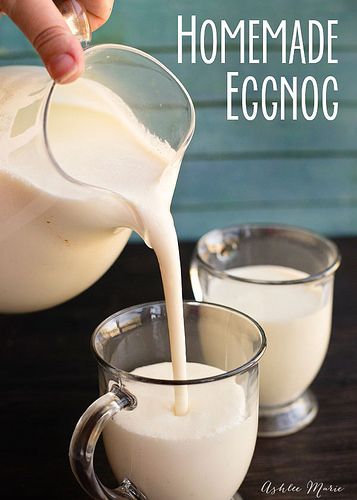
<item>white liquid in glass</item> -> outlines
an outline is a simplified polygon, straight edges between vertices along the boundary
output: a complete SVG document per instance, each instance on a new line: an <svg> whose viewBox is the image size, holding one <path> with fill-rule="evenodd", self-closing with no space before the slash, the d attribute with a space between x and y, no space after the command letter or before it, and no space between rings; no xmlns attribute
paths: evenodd
<svg viewBox="0 0 357 500"><path fill-rule="evenodd" d="M253 454L257 431L258 413L257 405L246 414L245 395L241 386L236 383L235 376L221 381L188 386L190 407L189 411L183 418L177 418L173 413L174 398L171 387L145 383L133 383L130 388L137 398L138 404L137 408L131 412L119 412L106 426L103 434L107 455L113 471L119 481L126 477L130 478L150 499L161 500L179 500L191 498L201 498L207 500L229 500L245 477ZM171 363L160 363L135 369L133 373L151 378L172 379ZM220 369L197 363L187 363L188 379L214 376L224 372Z"/></svg>
<svg viewBox="0 0 357 500"><path fill-rule="evenodd" d="M281 405L292 401L297 397L309 386L317 374L324 360L328 346L331 328L332 300L331 285L316 282L293 285L266 285L252 284L226 279L219 279L213 276L210 280L204 295L205 300L222 304L235 308L250 315L261 324L267 336L267 350L260 364L260 404L264 406ZM306 277L307 273L291 268L272 265L258 265L256 266L247 266L227 270L228 274L242 278L279 281L299 279Z"/></svg>

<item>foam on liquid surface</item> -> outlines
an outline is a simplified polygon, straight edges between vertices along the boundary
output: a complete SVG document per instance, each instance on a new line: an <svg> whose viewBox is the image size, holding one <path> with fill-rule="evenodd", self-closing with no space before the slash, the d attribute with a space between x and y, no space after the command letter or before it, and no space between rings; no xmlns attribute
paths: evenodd
<svg viewBox="0 0 357 500"><path fill-rule="evenodd" d="M189 411L184 418L178 418L173 412L174 401L172 387L146 384L137 384L134 389L138 404L135 411L119 414L114 418L125 430L163 439L181 440L190 439L198 439L219 433L230 427L243 422L245 418L245 398L243 390L233 377L222 382L213 382L188 387L190 399ZM138 368L131 373L150 378L172 380L172 363L160 363ZM188 379L195 379L211 377L224 373L221 369L202 364L189 362L187 366L187 373Z"/></svg>

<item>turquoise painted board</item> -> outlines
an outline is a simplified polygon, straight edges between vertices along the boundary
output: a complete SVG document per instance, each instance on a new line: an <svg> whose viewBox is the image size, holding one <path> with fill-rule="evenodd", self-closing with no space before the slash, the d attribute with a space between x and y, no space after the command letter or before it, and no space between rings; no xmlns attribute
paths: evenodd
<svg viewBox="0 0 357 500"><path fill-rule="evenodd" d="M191 94L197 110L196 132L183 164L173 202L173 210L180 237L194 239L207 229L246 221L267 221L297 224L329 234L357 234L357 98L355 90L357 67L357 41L355 28L357 21L357 2L352 0L227 0L220 2L208 2L204 0L181 1L145 0L123 0L116 3L110 21L94 34L94 43L116 42L132 45L147 51L157 57L181 78ZM289 26L297 18L304 24L308 19L318 19L323 25L329 18L340 21L336 32L339 38L335 41L335 54L340 64L330 65L325 61L313 66L299 63L284 65L280 64L279 45L273 41L268 65L237 64L237 45L231 40L227 46L227 65L222 65L217 61L211 65L204 65L199 57L195 65L189 64L189 47L185 41L183 64L177 64L177 17L182 14L187 27L191 15L197 15L198 28L207 17L218 23L220 19L226 19L233 28L240 19L267 19L275 28L282 19L286 19ZM291 103L287 102L287 120L268 122L260 116L252 122L241 119L236 122L226 122L226 71L238 71L241 79L253 74L259 85L268 73L278 78L285 76L288 80L295 76L301 80L308 75L313 75L320 86L325 78L331 74L337 78L339 86L339 113L336 121L328 122L320 116L312 122L291 120ZM4 17L0 22L0 64L40 64L38 57L17 28ZM260 102L259 93L248 91L248 100ZM269 105L277 96L269 90L267 97ZM312 105L312 95L310 91L307 95L308 105ZM331 91L328 96L329 103L337 97Z"/></svg>
<svg viewBox="0 0 357 500"><path fill-rule="evenodd" d="M177 63L177 54L152 52L157 58L171 69L186 85L196 105L220 104L225 105L227 71L239 71L239 76L233 82L237 84L242 82L247 76L252 75L257 80L259 89L264 78L269 74L277 78L284 76L290 81L293 76L298 76L300 86L305 76L312 75L321 86L326 78L332 74L338 79L339 89L339 95L343 102L352 100L357 103L354 81L351 77L351 69L357 66L357 48L355 53L345 51L338 54L339 64L333 66L324 62L313 67L300 64L288 65L283 65L279 62L281 56L277 53L273 53L269 62L269 71L265 65L258 65L238 64L232 61L224 65L217 61L211 65L207 65L200 61L193 65ZM260 101L259 92L254 92L251 86L248 86L248 98ZM277 93L272 91L272 87L268 86L268 99L277 98ZM331 101L337 97L330 91L328 96ZM308 88L307 98L311 99L311 92Z"/></svg>
<svg viewBox="0 0 357 500"><path fill-rule="evenodd" d="M331 204L338 205L357 204L357 159L317 159L312 162L305 162L300 159L285 159L235 160L205 162L203 161L185 161L182 166L177 186L173 204L175 210L216 210L240 209L246 207L257 209L261 207L305 206L314 207ZM205 185L205 191L200 188Z"/></svg>
<svg viewBox="0 0 357 500"><path fill-rule="evenodd" d="M226 0L219 2L212 2L205 0L172 0L168 2L161 0L116 0L111 18L104 27L94 33L93 43L123 43L147 50L159 50L165 52L170 51L176 54L177 42L177 16L182 15L185 23L192 15L197 15L197 26L199 27L204 19L209 18L218 23L221 19L226 19L232 27L241 19L268 19L272 26L276 26L283 18L289 22L297 18L304 25L308 19L317 19L323 24L329 19L336 19L340 22L338 32L339 37L336 43L337 50L357 50L357 41L355 35L355 17L357 13L357 5L355 0L285 0ZM32 51L30 46L18 31L9 26L7 19L1 19L0 24L0 45L5 53L13 51Z"/></svg>
<svg viewBox="0 0 357 500"><path fill-rule="evenodd" d="M246 208L223 211L211 210L202 210L198 212L188 211L190 212L174 211L175 224L179 235L181 239L191 240L196 239L201 235L210 230L219 227L224 227L241 223L257 222L290 224L306 228L324 234L333 236L356 234L357 206L349 204L344 206L338 206L327 204L324 206L315 207L315 208L303 206L293 207L286 206L274 207ZM139 241L136 237L134 241Z"/></svg>
<svg viewBox="0 0 357 500"><path fill-rule="evenodd" d="M161 53L157 49L150 52L177 75L184 83L194 100L197 107L210 105L215 106L225 106L226 96L226 72L231 71L239 71L239 77L233 81L237 84L241 83L247 76L252 75L257 80L259 87L267 74L267 68L261 65L250 66L246 64L239 65L233 62L223 65L218 61L211 65L206 65L201 61L194 65L177 63L177 55L173 53ZM337 78L339 86L339 98L342 105L346 102L357 105L357 99L354 80L351 76L352 68L357 67L357 47L355 52L339 52L339 64L333 67L325 62L313 68L300 64L282 66L279 61L279 54L273 53L269 65L269 73L278 78L285 76L289 81L294 76L298 76L300 86L305 76L312 75L321 86L325 78L332 74ZM25 64L41 64L41 62L33 52L8 52L2 51L0 46L0 65ZM260 101L259 92L255 92L250 85L248 89L248 98ZM268 100L277 99L277 93L272 91L272 87L268 86L267 91ZM330 102L336 98L330 86L328 96ZM307 98L311 101L311 89L308 87ZM1 20L0 22L0 34L1 32Z"/></svg>
<svg viewBox="0 0 357 500"><path fill-rule="evenodd" d="M338 117L335 121L327 121L321 117L309 122L302 119L294 122L277 120L273 122L268 122L259 115L253 123L242 119L238 122L227 121L224 107L216 108L197 108L197 125L196 132L188 153L188 157L216 159L249 154L269 155L278 151L289 156L305 150L326 155L327 151L349 152L357 152L357 109L353 107L347 107L340 110Z"/></svg>
<svg viewBox="0 0 357 500"><path fill-rule="evenodd" d="M202 0L171 0L167 2L160 0L123 0L116 3L115 10L116 17L110 20L105 32L96 34L99 40L112 41L115 36L116 41L145 49L161 47L170 48L176 53L177 27L177 15L182 15L185 22L192 15L196 15L199 26L204 19L211 19L216 22L224 18L234 26L234 21L241 19L268 19L274 27L283 19L289 20L298 19L304 24L309 19L318 19L323 23L330 19L339 19L341 29L338 44L349 47L357 48L357 41L355 35L355 17L357 13L357 4L354 0L224 0L217 2Z"/></svg>

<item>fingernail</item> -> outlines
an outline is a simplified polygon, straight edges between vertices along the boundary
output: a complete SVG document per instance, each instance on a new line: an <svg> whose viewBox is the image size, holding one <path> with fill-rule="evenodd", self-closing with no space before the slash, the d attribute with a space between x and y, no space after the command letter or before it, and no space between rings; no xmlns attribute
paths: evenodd
<svg viewBox="0 0 357 500"><path fill-rule="evenodd" d="M69 54L65 53L65 54L56 55L51 58L48 64L48 68L49 72L54 80L58 83L65 83L69 81L73 75L77 73L78 69L78 66L74 58Z"/></svg>

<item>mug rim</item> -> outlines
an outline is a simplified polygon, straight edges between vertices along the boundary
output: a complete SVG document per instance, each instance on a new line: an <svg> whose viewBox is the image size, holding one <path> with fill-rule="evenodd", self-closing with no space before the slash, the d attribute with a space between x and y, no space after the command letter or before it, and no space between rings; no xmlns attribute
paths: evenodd
<svg viewBox="0 0 357 500"><path fill-rule="evenodd" d="M333 275L339 267L341 263L341 255L337 246L333 241L317 233L301 227L287 224L261 223L244 223L213 229L207 232L200 237L195 246L192 262L196 259L209 273L223 279L253 284L264 285L291 285L307 283L319 280L327 276ZM219 232L223 233L227 231L233 231L238 232L249 228L257 230L277 230L288 231L291 233L299 233L307 236L325 244L331 251L333 256L333 260L331 264L320 271L316 273L309 274L303 278L287 280L269 280L257 279L235 276L226 271L222 271L207 263L201 256L199 249L199 245L203 243L208 236L215 232Z"/></svg>
<svg viewBox="0 0 357 500"><path fill-rule="evenodd" d="M113 366L102 357L96 348L96 339L101 329L109 322L113 320L120 315L142 308L147 308L154 305L167 308L164 300L143 303L128 307L114 313L102 321L95 329L91 337L90 345L98 364L106 370L117 376L121 376L133 381L161 385L173 386L194 385L213 382L221 380L244 373L258 364L266 349L267 343L265 332L258 322L248 315L242 312L233 308L209 302L201 302L193 300L183 300L183 306L192 306L200 308L205 307L219 309L244 318L254 325L260 340L260 344L248 361L233 369L214 376L195 379L182 380L156 379L134 374Z"/></svg>

